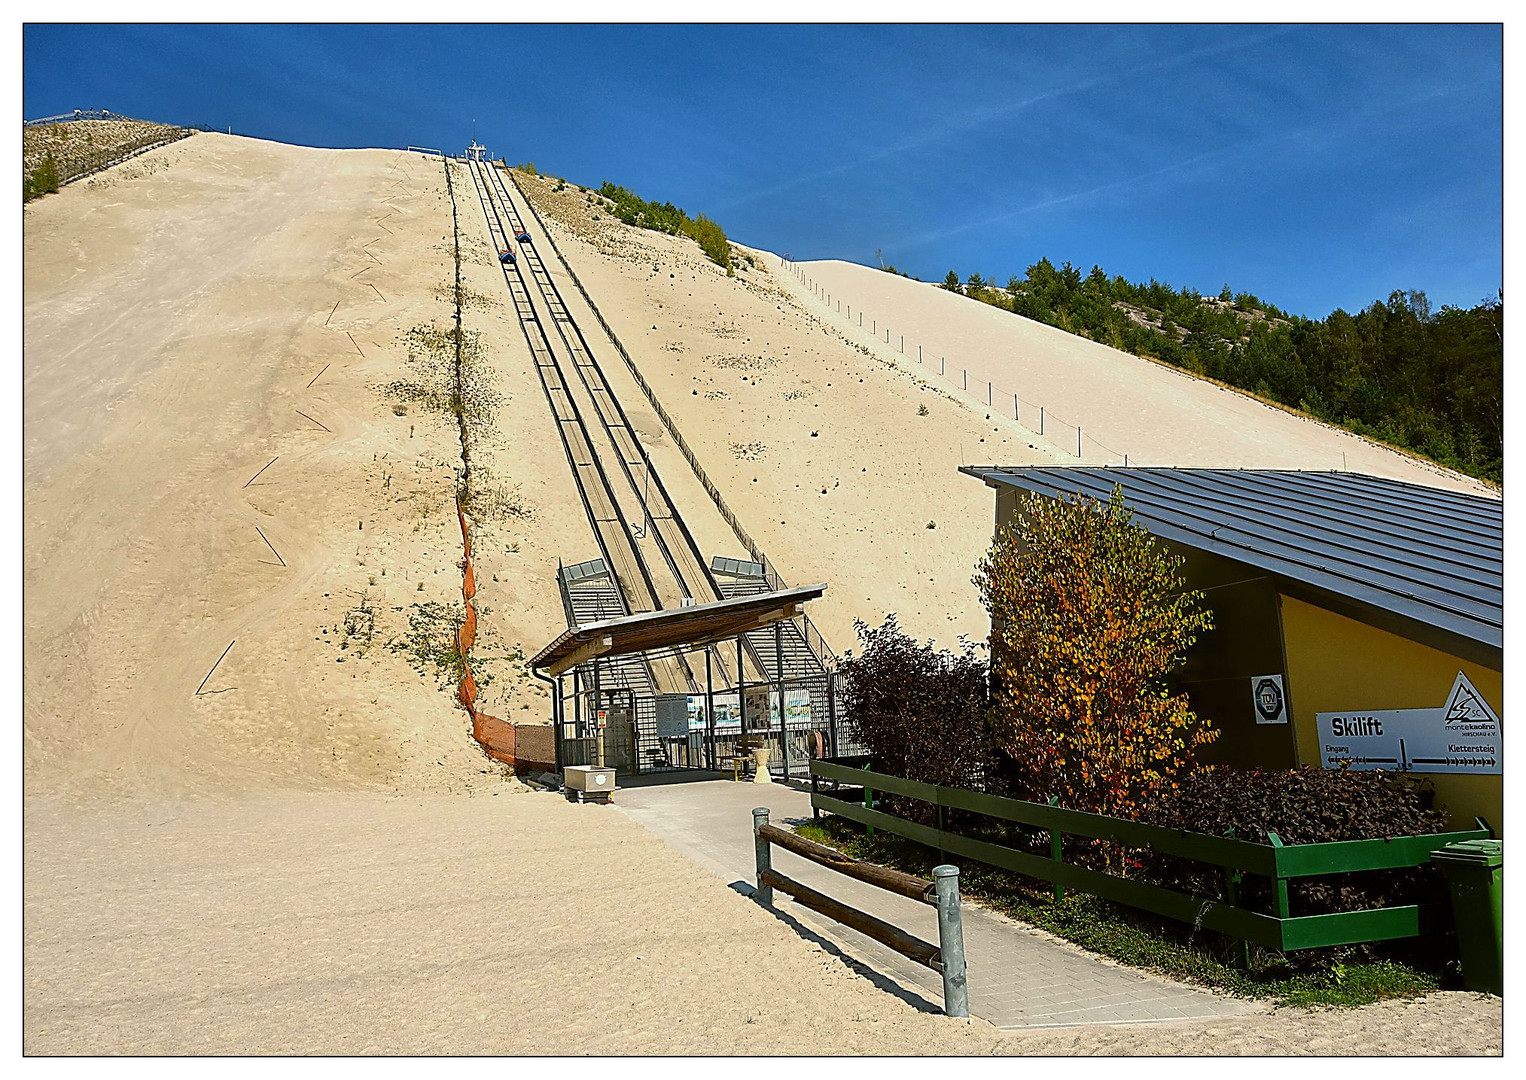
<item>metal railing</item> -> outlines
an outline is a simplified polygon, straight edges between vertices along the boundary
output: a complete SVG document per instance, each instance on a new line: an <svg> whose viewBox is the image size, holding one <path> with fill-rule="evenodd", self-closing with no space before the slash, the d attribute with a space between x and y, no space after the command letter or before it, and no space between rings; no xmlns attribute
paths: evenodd
<svg viewBox="0 0 1526 1080"><path fill-rule="evenodd" d="M743 526L705 470L617 335L560 249L540 213L512 173L504 169L550 243L554 253L625 364L629 372L721 516L754 560L761 564L771 589L778 591L788 586ZM825 669L830 670L837 665L837 656L806 614L800 613L802 635Z"/></svg>
<svg viewBox="0 0 1526 1080"><path fill-rule="evenodd" d="M23 121L23 126L28 127L79 120L100 120L117 119L126 120L131 118L112 113L106 110L80 110L76 109L69 113Z"/></svg>
<svg viewBox="0 0 1526 1080"><path fill-rule="evenodd" d="M1393 838L1286 845L1271 831L1263 842L1186 831L959 788L919 782L836 761L811 760L812 809L831 813L936 849L1053 884L1058 897L1067 888L1282 951L1418 937L1445 924L1445 904L1414 904L1292 917L1288 884L1296 878L1425 866L1432 851L1461 840L1489 838L1493 833L1480 818L1474 830ZM1064 862L1064 837L1068 835L1111 842L1220 867L1224 877L1226 898L1205 897ZM965 811L1050 833L1049 857L958 833L946 827L947 810ZM876 792L897 795L938 807L938 827L919 824L874 807ZM1240 905L1245 874L1270 879L1272 912L1266 913ZM849 793L819 789L821 779L855 786Z"/></svg>
<svg viewBox="0 0 1526 1080"><path fill-rule="evenodd" d="M55 149L49 152L58 170L58 185L62 186L122 163L131 158L192 135L192 129L176 129L167 135L162 128L132 140L93 152L61 152Z"/></svg>

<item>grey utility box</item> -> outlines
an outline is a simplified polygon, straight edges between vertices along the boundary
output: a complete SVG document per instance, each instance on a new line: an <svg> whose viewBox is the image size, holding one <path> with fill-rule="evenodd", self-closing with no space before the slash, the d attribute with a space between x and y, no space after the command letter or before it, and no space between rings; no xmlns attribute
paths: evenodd
<svg viewBox="0 0 1526 1080"><path fill-rule="evenodd" d="M615 768L580 765L565 767L564 772L564 785L567 790L587 795L607 795L615 791Z"/></svg>

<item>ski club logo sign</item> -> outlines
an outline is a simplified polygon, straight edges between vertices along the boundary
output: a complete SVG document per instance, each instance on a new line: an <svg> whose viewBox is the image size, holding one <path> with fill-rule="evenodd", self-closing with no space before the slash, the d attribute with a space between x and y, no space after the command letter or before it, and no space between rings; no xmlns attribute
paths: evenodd
<svg viewBox="0 0 1526 1080"><path fill-rule="evenodd" d="M1388 770L1427 773L1463 773L1497 775L1502 773L1501 721L1497 714L1464 674L1460 671L1444 704L1438 708L1365 711L1316 714L1322 765L1328 769Z"/></svg>
<svg viewBox="0 0 1526 1080"><path fill-rule="evenodd" d="M1282 674L1251 677L1251 683L1256 723L1269 725L1286 724L1288 720Z"/></svg>
<svg viewBox="0 0 1526 1080"><path fill-rule="evenodd" d="M1460 672L1458 680L1454 687L1446 708L1444 722L1446 727L1451 728L1456 725L1491 723L1498 726L1498 719L1486 703Z"/></svg>

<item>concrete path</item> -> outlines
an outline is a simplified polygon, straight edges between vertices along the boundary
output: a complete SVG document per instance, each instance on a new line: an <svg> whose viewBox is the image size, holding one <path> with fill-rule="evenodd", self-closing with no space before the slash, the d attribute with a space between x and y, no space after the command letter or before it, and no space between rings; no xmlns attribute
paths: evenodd
<svg viewBox="0 0 1526 1080"><path fill-rule="evenodd" d="M1265 1006L1200 990L1117 965L1001 915L967 904L963 914L972 1013L1002 1028L1158 1022L1230 1016L1265 1010ZM781 785L708 781L621 789L614 804L678 850L750 896L755 872L751 809L756 806L770 807L772 823L786 827L811 817L809 794ZM840 955L871 980L922 1009L942 1011L942 977L850 929L805 908L776 891L776 911L807 938ZM775 846L773 856L775 870L927 940L937 942L936 909L847 878Z"/></svg>

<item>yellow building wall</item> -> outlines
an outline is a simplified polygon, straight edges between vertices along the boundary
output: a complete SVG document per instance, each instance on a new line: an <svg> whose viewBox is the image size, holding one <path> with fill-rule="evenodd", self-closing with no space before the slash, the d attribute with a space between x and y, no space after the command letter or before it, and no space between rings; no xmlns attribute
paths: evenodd
<svg viewBox="0 0 1526 1080"><path fill-rule="evenodd" d="M1286 687L1294 726L1295 746L1299 764L1320 764L1316 713L1442 707L1459 671L1464 673L1504 722L1502 671L1479 665L1283 594L1280 599L1286 666ZM1438 801L1450 813L1452 828L1471 828L1474 816L1482 816L1502 835L1502 775L1441 774L1428 776L1435 785Z"/></svg>

